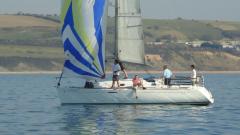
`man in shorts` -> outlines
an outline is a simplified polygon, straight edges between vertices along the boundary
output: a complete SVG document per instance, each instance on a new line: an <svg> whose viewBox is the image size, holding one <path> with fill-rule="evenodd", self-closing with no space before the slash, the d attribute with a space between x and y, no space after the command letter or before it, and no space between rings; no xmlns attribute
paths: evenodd
<svg viewBox="0 0 240 135"><path fill-rule="evenodd" d="M172 72L170 69L168 69L167 65L164 65L163 70L164 70L163 73L164 81L164 85L170 86L171 83L169 82L171 82Z"/></svg>
<svg viewBox="0 0 240 135"><path fill-rule="evenodd" d="M120 86L119 81L119 77L121 69L120 64L119 66L119 61L117 60L115 60L113 65L112 68L113 75L112 80L112 84L111 88L115 88L115 82L117 82L117 88L121 87Z"/></svg>

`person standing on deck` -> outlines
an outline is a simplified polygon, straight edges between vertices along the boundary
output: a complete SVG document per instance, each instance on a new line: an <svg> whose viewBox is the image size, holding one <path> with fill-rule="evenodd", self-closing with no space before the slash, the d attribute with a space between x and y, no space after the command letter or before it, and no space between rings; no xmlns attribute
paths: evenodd
<svg viewBox="0 0 240 135"><path fill-rule="evenodd" d="M192 85L195 85L197 80L197 74L195 69L195 65L191 65L192 72L191 75Z"/></svg>
<svg viewBox="0 0 240 135"><path fill-rule="evenodd" d="M172 74L171 70L168 69L167 65L164 65L163 68L164 72L163 70L164 85L168 85L169 87L171 80Z"/></svg>
<svg viewBox="0 0 240 135"><path fill-rule="evenodd" d="M115 83L116 81L119 89L120 86L119 81L119 77L121 69L120 64L119 66L119 61L117 60L115 60L113 65L112 68L113 75L112 80L112 84L111 88L114 88L115 87Z"/></svg>
<svg viewBox="0 0 240 135"><path fill-rule="evenodd" d="M124 74L124 79L127 79L128 77L128 75L122 62L119 60L119 64L121 68L121 70Z"/></svg>

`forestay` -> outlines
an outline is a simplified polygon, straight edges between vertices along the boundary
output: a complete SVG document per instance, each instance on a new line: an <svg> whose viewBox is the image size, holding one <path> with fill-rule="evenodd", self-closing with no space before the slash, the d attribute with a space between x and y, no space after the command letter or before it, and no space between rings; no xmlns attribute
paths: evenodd
<svg viewBox="0 0 240 135"><path fill-rule="evenodd" d="M143 39L143 29L141 17L140 2L140 0L118 0L117 3L118 7L117 20L117 27L118 31L117 38L117 52L118 58L122 61L134 63L145 64L144 44Z"/></svg>
<svg viewBox="0 0 240 135"><path fill-rule="evenodd" d="M105 74L105 38L106 24L107 4L107 0L63 0L62 3L61 19L62 27L62 39L64 46L64 51L66 58L64 66L64 73L68 74L70 73L76 75L80 75L80 77L87 79L94 79L103 77Z"/></svg>

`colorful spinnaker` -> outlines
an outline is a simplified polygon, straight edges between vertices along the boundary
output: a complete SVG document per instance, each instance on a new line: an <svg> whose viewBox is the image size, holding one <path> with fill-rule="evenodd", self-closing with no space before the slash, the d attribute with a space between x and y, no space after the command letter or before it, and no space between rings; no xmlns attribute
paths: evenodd
<svg viewBox="0 0 240 135"><path fill-rule="evenodd" d="M64 72L73 73L76 75L80 75L82 78L89 79L93 79L102 78L105 74L105 38L106 24L107 4L107 0L63 0L62 3L61 19L62 29L61 33L62 35L62 39L64 46L64 52L66 57L64 67Z"/></svg>

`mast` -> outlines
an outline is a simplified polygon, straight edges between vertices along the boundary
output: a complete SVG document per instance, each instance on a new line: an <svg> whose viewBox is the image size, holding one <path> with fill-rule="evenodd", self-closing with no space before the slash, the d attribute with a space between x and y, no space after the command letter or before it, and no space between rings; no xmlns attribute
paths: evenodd
<svg viewBox="0 0 240 135"><path fill-rule="evenodd" d="M115 38L114 53L114 59L118 59L118 18L119 8L118 10L119 7L118 0L115 0Z"/></svg>

